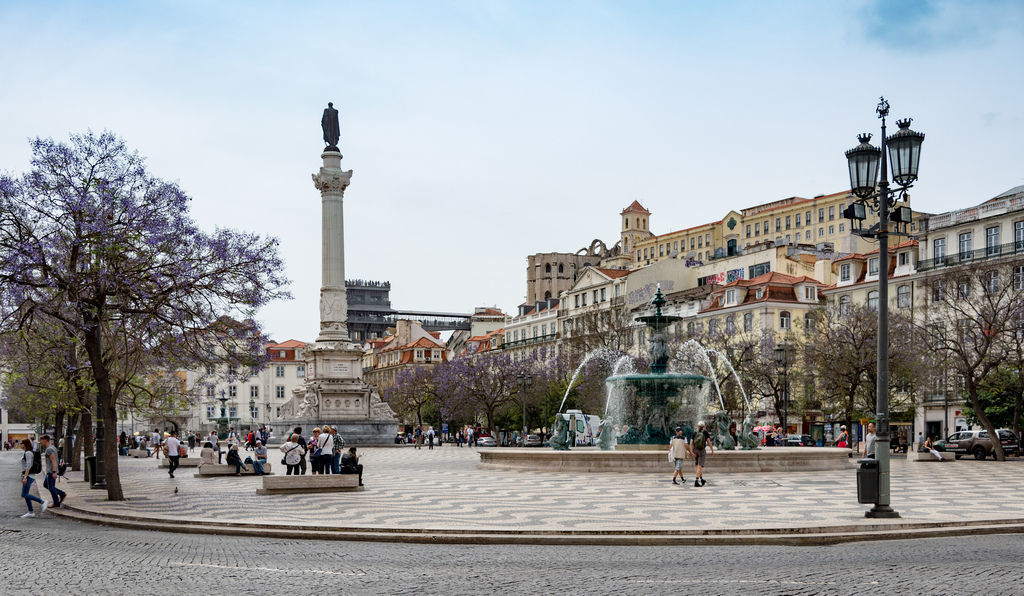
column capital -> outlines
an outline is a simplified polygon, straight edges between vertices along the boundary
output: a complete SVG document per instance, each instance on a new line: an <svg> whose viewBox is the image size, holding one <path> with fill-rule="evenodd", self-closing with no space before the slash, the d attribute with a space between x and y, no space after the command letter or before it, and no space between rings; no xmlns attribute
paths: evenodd
<svg viewBox="0 0 1024 596"><path fill-rule="evenodd" d="M321 168L319 172L312 174L312 179L315 187L323 193L334 192L343 193L349 184L352 176L352 170L345 171L325 168Z"/></svg>

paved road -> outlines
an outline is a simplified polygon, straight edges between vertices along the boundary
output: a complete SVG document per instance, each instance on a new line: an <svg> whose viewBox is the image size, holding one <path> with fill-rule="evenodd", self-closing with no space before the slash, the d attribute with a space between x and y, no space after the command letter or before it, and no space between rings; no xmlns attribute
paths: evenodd
<svg viewBox="0 0 1024 596"><path fill-rule="evenodd" d="M825 547L572 547L408 545L323 541L265 540L215 536L200 536L102 528L53 518L18 519L23 510L11 455L0 455L0 493L0 594L35 594L56 589L76 595L117 592L235 594L250 590L358 594L416 594L543 593L557 590L592 593L647 594L663 592L717 594L842 594L883 592L902 595L959 592L999 594L1019 593L1024 579L1024 536L994 536L870 543Z"/></svg>

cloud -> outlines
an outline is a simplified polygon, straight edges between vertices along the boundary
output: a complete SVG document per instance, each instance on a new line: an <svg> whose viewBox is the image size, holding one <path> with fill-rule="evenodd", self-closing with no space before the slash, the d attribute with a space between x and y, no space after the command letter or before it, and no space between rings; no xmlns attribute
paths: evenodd
<svg viewBox="0 0 1024 596"><path fill-rule="evenodd" d="M1024 19L1024 5L1017 0L974 0L970 2L958 2L947 0L870 0L863 8L859 16L864 34L868 40L880 42L891 50L910 52L928 52L989 45L995 38L1005 33L1020 37L1020 24Z"/></svg>

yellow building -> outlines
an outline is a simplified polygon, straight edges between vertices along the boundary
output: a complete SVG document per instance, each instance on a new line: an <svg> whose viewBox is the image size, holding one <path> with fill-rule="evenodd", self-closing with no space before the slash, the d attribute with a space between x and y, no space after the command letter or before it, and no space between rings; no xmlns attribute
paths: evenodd
<svg viewBox="0 0 1024 596"><path fill-rule="evenodd" d="M853 195L847 191L812 198L792 197L736 211L729 211L721 220L675 231L641 240L634 245L635 267L642 267L664 259L683 259L695 263L705 263L714 259L739 255L749 248L770 242L776 245L805 244L815 245L830 244L835 251L841 253L865 252L872 247L868 241L851 233L849 221L842 217L842 212L853 199ZM916 225L910 231L916 231Z"/></svg>

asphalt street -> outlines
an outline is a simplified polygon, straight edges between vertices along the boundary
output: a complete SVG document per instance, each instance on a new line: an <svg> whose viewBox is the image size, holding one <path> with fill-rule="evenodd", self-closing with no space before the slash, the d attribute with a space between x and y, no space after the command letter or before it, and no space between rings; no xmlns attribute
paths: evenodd
<svg viewBox="0 0 1024 596"><path fill-rule="evenodd" d="M361 594L538 594L555 590L594 594L700 593L705 594L840 594L887 593L904 595L961 593L1020 594L1024 583L1024 536L1010 535L849 544L837 546L791 547L742 546L716 547L595 547L412 545L330 541L262 539L112 529L42 516L34 519L17 518L24 511L13 453L0 456L0 477L9 479L0 485L0 594L36 594L57 589L71 594L166 593L238 594L244 591Z"/></svg>

